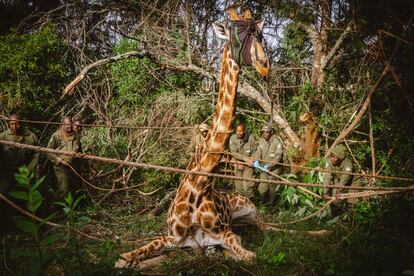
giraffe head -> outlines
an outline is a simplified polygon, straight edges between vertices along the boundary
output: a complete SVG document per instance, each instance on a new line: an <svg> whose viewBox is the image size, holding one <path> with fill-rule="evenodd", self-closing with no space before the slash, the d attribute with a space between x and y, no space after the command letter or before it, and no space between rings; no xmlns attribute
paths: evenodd
<svg viewBox="0 0 414 276"><path fill-rule="evenodd" d="M223 25L218 23L213 23L213 27L218 37L230 41L228 42L231 52L231 58L236 61L239 65L246 64L244 65L254 66L258 73L266 77L269 73L270 65L262 44L262 38L263 20L254 21L250 9L246 9L241 17L235 10L234 6L230 6L228 10L231 22L229 27Z"/></svg>

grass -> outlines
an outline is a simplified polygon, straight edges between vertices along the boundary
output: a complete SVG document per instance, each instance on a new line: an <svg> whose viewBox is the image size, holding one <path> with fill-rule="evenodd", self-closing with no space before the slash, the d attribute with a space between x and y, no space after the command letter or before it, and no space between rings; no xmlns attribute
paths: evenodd
<svg viewBox="0 0 414 276"><path fill-rule="evenodd" d="M157 273L175 275L395 275L407 270L414 270L414 248L412 235L414 228L414 205L412 201L401 198L395 198L372 206L367 210L363 210L364 216L352 215L342 216L331 222L327 219L323 221L315 219L294 224L286 228L302 231L325 229L332 231L328 237L311 237L303 232L295 233L262 231L250 226L235 228L234 231L241 236L243 246L257 254L257 260L251 264L225 259L218 248L207 256L202 253L196 253L191 250L175 249L168 249L172 255L158 267L141 273ZM90 235L105 239L109 239L118 236L118 242L97 242L78 237L60 240L45 250L54 258L45 271L47 275L66 273L68 275L135 275L141 274L135 271L113 269L113 265L119 254L136 248L146 243L123 243L119 241L131 241L166 234L166 212L156 217L138 214L143 206L138 202L131 205L117 204L108 204L98 209L87 206L78 215L87 215L92 218L92 222L80 229ZM32 242L28 236L18 232L2 236L1 261L0 268L6 274L26 274L20 269L26 260L22 253L32 250ZM290 221L296 219L291 211L259 206L262 215L268 221ZM44 227L45 235L57 230Z"/></svg>

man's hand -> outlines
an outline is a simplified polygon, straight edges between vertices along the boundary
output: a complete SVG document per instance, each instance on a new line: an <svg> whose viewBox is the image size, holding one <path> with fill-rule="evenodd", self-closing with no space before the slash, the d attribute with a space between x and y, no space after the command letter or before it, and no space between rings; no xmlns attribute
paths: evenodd
<svg viewBox="0 0 414 276"><path fill-rule="evenodd" d="M68 162L64 160L60 160L59 164L57 165L66 166L64 167L69 167L70 166Z"/></svg>

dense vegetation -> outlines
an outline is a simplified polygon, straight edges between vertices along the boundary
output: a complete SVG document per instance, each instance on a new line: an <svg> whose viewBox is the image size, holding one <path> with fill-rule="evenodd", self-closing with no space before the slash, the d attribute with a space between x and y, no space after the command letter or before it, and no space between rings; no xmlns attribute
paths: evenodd
<svg viewBox="0 0 414 276"><path fill-rule="evenodd" d="M0 115L7 116L17 111L30 120L58 121L64 115L81 117L87 124L128 125L136 128L84 128L82 142L85 152L100 156L180 168L185 168L190 156L189 145L194 125L205 121L210 122L217 96L222 44L212 32L211 22L228 20L224 12L227 5L225 1L112 1L64 1L7 1L1 3L0 54ZM263 123L272 121L286 145L286 163L292 162L298 153L295 146L303 129L298 117L305 112L315 113L322 134L321 155L306 162L309 167L321 166L325 154L341 132L349 126L369 96L369 107L356 126L343 140L357 169L361 173L414 178L414 127L414 79L412 73L414 50L414 2L407 0L356 1L334 0L276 0L248 2L254 14L265 19L264 40L273 71L265 81L249 68L242 71L236 122L244 121L256 137ZM146 214L168 193L179 185L180 174L134 168L89 161L86 179L94 185L108 190L98 190L86 184L85 196L77 198L67 197L64 203L53 204L51 198L53 183L50 166L42 159L42 177L30 175L23 167L18 178L20 193L11 194L11 198L30 213L45 218L43 223L21 216L15 220L16 228L2 236L0 270L10 274L64 273L74 275L132 273L112 269L118 254L143 244L143 239L165 234L166 213L154 218ZM414 251L414 205L411 193L384 197L366 198L351 208L336 210L329 209L312 219L285 227L299 232L263 232L251 227L236 228L247 248L257 252L256 264L245 264L223 259L219 252L196 253L173 249L170 257L152 272L179 274L296 274L343 274L394 275L413 269ZM325 204L294 188L281 186L278 207L258 205L261 215L270 222L287 222L302 218L320 209ZM91 69L71 95L62 96L63 89L89 63L132 51L149 53L142 58L131 57ZM57 126L52 125L26 124L37 134L44 146ZM284 175L292 181L320 183L322 174L315 172L295 176L287 169ZM375 186L410 186L408 182L376 179ZM309 237L305 231L328 229L332 234L322 237ZM230 191L233 186L227 181L217 181L217 188ZM62 207L65 213L59 218L47 217ZM46 221L66 226L61 228L46 225ZM6 129L6 121L0 121L0 130ZM111 188L131 188L111 193ZM80 235L77 230L90 235L93 239ZM375 86L386 68L386 76ZM313 189L319 195L322 189Z"/></svg>

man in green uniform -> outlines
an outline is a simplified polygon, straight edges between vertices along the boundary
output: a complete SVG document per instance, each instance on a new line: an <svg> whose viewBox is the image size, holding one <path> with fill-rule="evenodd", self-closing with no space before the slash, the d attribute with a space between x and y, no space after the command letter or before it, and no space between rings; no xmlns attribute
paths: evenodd
<svg viewBox="0 0 414 276"><path fill-rule="evenodd" d="M49 160L53 163L55 176L57 181L57 189L56 196L58 200L63 200L70 190L74 195L79 188L79 181L78 177L74 171L77 159L71 156L65 155L47 154ZM58 131L52 134L47 146L48 148L70 152L81 152L81 145L79 136L73 132L72 125L72 121L70 117L64 117L61 122L62 124Z"/></svg>
<svg viewBox="0 0 414 276"><path fill-rule="evenodd" d="M74 120L73 121L73 131L76 135L77 134L81 135L82 129L82 121L80 119L76 119Z"/></svg>
<svg viewBox="0 0 414 276"><path fill-rule="evenodd" d="M12 187L13 183L15 183L14 174L18 172L19 167L26 165L30 171L36 171L39 158L39 152L32 151L27 149L18 148L6 145L0 145L0 156L1 160L0 173L0 192L4 194L8 192ZM38 138L34 133L24 128L20 121L22 117L18 114L12 114L9 119L8 126L9 129L0 134L0 140L4 140L14 142L31 145L38 145Z"/></svg>
<svg viewBox="0 0 414 276"><path fill-rule="evenodd" d="M236 128L236 133L231 136L229 142L229 149L233 158L236 163L234 166L236 176L247 178L251 178L253 174L252 161L251 156L255 150L256 144L255 140L251 134L246 131L244 123L239 123ZM242 180L235 180L234 183L235 187L235 191L248 197L252 197L254 193L253 192L254 184L252 181ZM248 163L244 164L241 163Z"/></svg>
<svg viewBox="0 0 414 276"><path fill-rule="evenodd" d="M257 168L261 171L260 178L261 180L265 180L269 179L276 180L275 177L265 172L267 170L275 174L280 175L282 172L282 167L276 163L281 163L283 156L283 145L280 138L273 134L273 130L271 126L265 125L261 130L261 136L262 136L259 140L257 149L253 155L253 157L256 161L253 162L253 167ZM271 204L275 200L276 194L276 188L274 184L265 183L261 182L259 185L258 190L263 203L267 194L268 194L269 201Z"/></svg>
<svg viewBox="0 0 414 276"><path fill-rule="evenodd" d="M346 149L343 145L339 145L335 147L327 161L325 168L330 171L338 171L336 172L325 172L323 176L323 182L324 186L330 185L347 186L351 185L352 181L352 175L348 174L353 172L353 165L351 161L346 157ZM324 189L324 196L335 196L339 194L340 190L326 187ZM346 173L340 173L344 171Z"/></svg>

